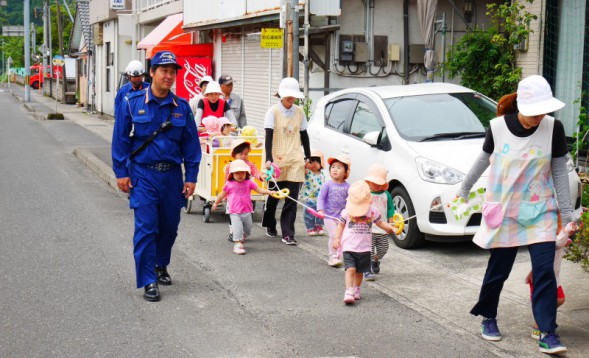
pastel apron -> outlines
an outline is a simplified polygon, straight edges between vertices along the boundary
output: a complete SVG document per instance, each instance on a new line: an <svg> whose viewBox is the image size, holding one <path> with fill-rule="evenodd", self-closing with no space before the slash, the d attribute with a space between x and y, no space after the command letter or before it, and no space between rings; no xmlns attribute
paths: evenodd
<svg viewBox="0 0 589 358"><path fill-rule="evenodd" d="M528 137L517 137L510 132L503 117L494 118L490 123L495 145L495 149L490 158L490 170L483 208L483 218L480 228L472 240L479 246L486 249L494 248L524 246L536 243L554 241L557 227L557 206L554 194L554 186L551 173L552 134L554 126L554 118L545 115L535 133Z"/></svg>
<svg viewBox="0 0 589 358"><path fill-rule="evenodd" d="M300 137L300 133L303 117L303 111L299 106L294 106L294 115L288 117L283 114L278 105L273 106L274 122L274 132L272 148L272 157L280 169L281 173L277 181L304 182L304 154L302 150L302 145Z"/></svg>

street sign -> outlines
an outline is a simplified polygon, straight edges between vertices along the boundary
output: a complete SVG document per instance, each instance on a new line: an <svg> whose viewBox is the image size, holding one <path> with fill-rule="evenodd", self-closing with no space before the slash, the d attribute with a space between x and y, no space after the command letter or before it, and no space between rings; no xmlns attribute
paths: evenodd
<svg viewBox="0 0 589 358"><path fill-rule="evenodd" d="M110 0L110 8L113 10L125 10L125 1L123 0Z"/></svg>
<svg viewBox="0 0 589 358"><path fill-rule="evenodd" d="M283 48L283 36L284 30L279 28L262 28L261 32L260 43L261 48Z"/></svg>
<svg viewBox="0 0 589 358"><path fill-rule="evenodd" d="M52 62L54 66L63 66L65 63L63 56L57 55L55 57L54 55Z"/></svg>

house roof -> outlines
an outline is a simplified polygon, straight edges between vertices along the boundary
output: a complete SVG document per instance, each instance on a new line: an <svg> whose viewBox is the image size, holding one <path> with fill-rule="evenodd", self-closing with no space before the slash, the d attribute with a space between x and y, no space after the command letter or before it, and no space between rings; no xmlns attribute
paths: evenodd
<svg viewBox="0 0 589 358"><path fill-rule="evenodd" d="M90 23L90 11L89 0L78 0L76 4L76 12L70 38L70 45L69 43L70 52L77 52L81 48L85 47L89 50L92 46L92 31Z"/></svg>

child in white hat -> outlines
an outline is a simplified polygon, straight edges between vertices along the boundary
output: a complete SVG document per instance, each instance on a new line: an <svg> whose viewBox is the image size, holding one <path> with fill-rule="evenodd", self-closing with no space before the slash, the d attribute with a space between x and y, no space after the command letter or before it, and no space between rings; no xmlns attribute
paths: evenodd
<svg viewBox="0 0 589 358"><path fill-rule="evenodd" d="M362 181L357 181L351 185L348 191L348 196L345 209L341 212L340 219L337 229L336 237L333 243L333 248L337 249L341 246L343 251L343 255L345 268L345 282L346 288L343 301L347 304L352 304L361 298L360 292L360 288L363 278L363 273L370 272L371 268L372 230L373 224L389 233L394 233L394 227L381 220L381 215L378 209L371 205L372 199L370 188L366 182Z"/></svg>
<svg viewBox="0 0 589 358"><path fill-rule="evenodd" d="M236 254L241 255L245 254L244 243L247 237L251 235L253 207L250 194L252 190L261 194L272 195L274 192L258 187L256 183L250 180L250 168L243 160L237 159L230 163L229 173L229 177L212 207L213 212L217 209L219 203L227 197L232 230L234 246L233 251Z"/></svg>

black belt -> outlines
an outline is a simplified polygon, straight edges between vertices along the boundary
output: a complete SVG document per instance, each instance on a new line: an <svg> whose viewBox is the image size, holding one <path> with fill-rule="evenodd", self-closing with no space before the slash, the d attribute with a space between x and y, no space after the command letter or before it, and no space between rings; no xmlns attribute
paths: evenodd
<svg viewBox="0 0 589 358"><path fill-rule="evenodd" d="M174 163L160 162L159 163L149 164L140 164L140 165L149 169L154 170L160 172L166 172L175 168L179 166L179 164Z"/></svg>

